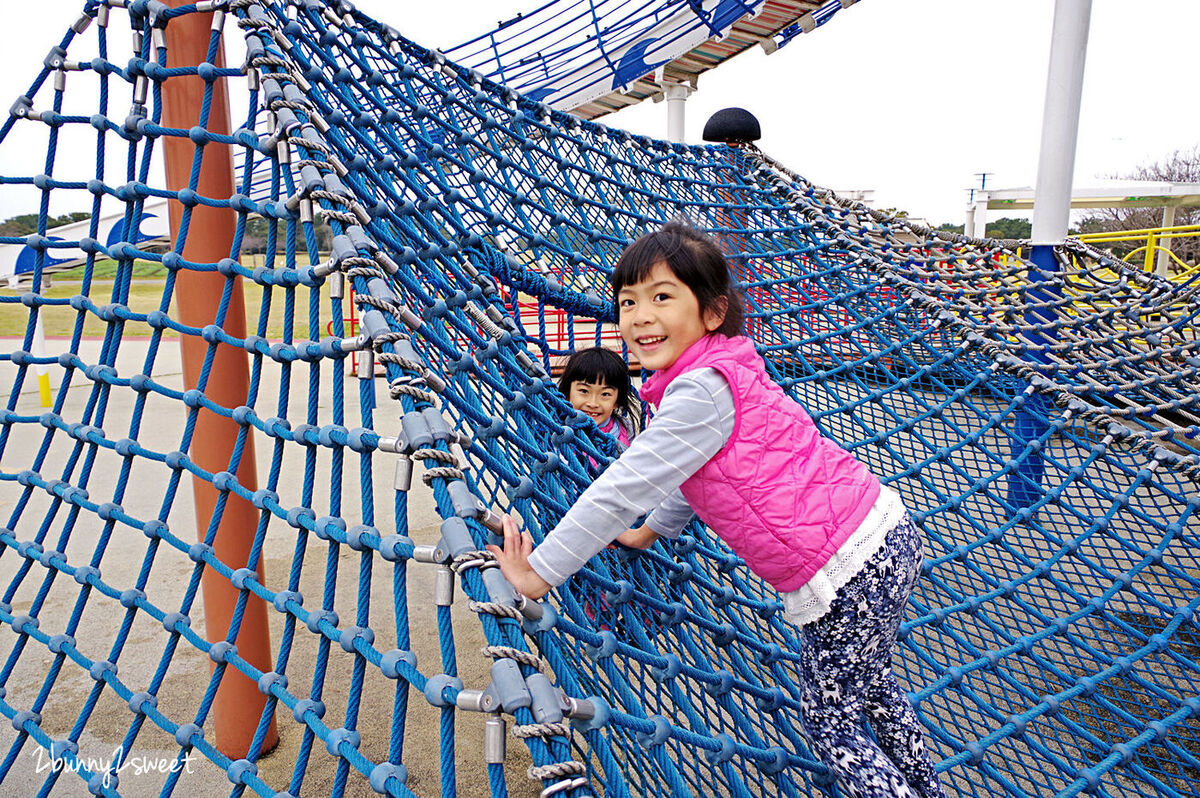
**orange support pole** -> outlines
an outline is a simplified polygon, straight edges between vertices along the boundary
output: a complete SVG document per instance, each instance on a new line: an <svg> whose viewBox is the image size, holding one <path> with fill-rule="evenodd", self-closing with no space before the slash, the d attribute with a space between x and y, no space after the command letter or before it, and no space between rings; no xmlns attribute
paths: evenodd
<svg viewBox="0 0 1200 798"><path fill-rule="evenodd" d="M213 713L217 748L233 759L246 757L267 700L254 681L228 665L215 699ZM233 209L194 206L182 257L193 262L216 262L230 256L236 221ZM260 512L248 501L229 494L214 541L215 556L234 570L247 565ZM214 323L227 278L217 273L179 270L175 289L179 321L195 328ZM212 473L228 470L240 426L233 421L200 408L189 456L198 466ZM172 19L164 28L168 67L193 66L206 62L214 14L194 13ZM247 353L229 346L218 345L204 392L222 407L234 408L246 403L249 386ZM187 130L199 124L206 86L199 76L172 76L162 83L162 125ZM214 642L226 639L240 591L211 569L204 572L202 586L207 639ZM235 642L239 655L261 670L270 671L272 667L266 604L251 594ZM206 143L196 192L205 198L228 198L234 194L232 151L230 145ZM163 146L168 190L188 188L196 146L189 138L164 137ZM185 390L197 387L209 344L193 336L180 336ZM219 493L208 481L193 479L197 531L202 539L211 521ZM225 79L214 82L206 130L227 135L231 128ZM233 337L245 338L246 325L242 286L238 277L222 328ZM253 492L257 485L253 438L247 439L236 473L240 485ZM169 206L172 240L177 242L184 206L172 201ZM262 750L270 750L279 741L273 716ZM172 8L188 4L193 0L165 0ZM216 66L223 66L223 48L217 47ZM260 582L264 572L261 561L256 564Z"/></svg>

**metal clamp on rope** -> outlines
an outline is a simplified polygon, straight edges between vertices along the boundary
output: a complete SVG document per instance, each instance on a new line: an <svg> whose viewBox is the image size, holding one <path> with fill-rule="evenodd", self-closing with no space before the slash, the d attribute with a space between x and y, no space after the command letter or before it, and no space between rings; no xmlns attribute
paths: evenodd
<svg viewBox="0 0 1200 798"><path fill-rule="evenodd" d="M280 103L284 101L284 95L282 86L274 76L261 78L260 86L260 103L265 110L276 111L277 109L273 107L276 103Z"/></svg>
<svg viewBox="0 0 1200 798"><path fill-rule="evenodd" d="M550 680L544 673L534 672L524 678L524 686L529 697L528 706L537 724L557 724L564 718L562 703L560 699L562 692L551 684ZM495 663L506 662L511 663L516 670L516 663L509 658Z"/></svg>
<svg viewBox="0 0 1200 798"><path fill-rule="evenodd" d="M461 690L456 697L455 706L468 712L485 712L490 714L485 729L485 748L489 764L498 764L504 762L504 720L499 713L515 714L517 709L525 709L533 706L534 698L515 660L503 659L493 662L491 670L492 681L485 690ZM491 739L492 745L487 744L488 732L500 735Z"/></svg>
<svg viewBox="0 0 1200 798"><path fill-rule="evenodd" d="M411 557L416 562L438 565L435 581L434 597L436 606L449 606L453 604L454 582L454 573L449 564L453 558L453 550L462 553L475 550L464 522L460 519L454 518L442 523L443 536L436 546L424 545L414 546Z"/></svg>
<svg viewBox="0 0 1200 798"><path fill-rule="evenodd" d="M560 697L563 708L563 714L570 720L573 727L583 732L591 731L607 725L611 717L611 709L605 700L596 696L590 696L584 699L579 699L568 696L560 690Z"/></svg>
<svg viewBox="0 0 1200 798"><path fill-rule="evenodd" d="M515 608L521 619L523 630L531 635L547 631L556 625L557 613L553 607L519 594L499 571L489 569L483 572L483 580L492 602L505 608ZM457 519L474 519L495 535L490 542L500 545L503 531L503 516L490 509L481 499L471 492L466 482L460 479L448 481L446 485ZM480 605L475 610L508 615L509 611L505 609L502 613Z"/></svg>
<svg viewBox="0 0 1200 798"><path fill-rule="evenodd" d="M326 190L331 193L338 194L352 200L354 195L344 184L341 179L350 174L347 168L332 152L327 154L326 161L334 173L326 176ZM315 112L310 114L310 119L320 130L323 135L329 132L329 123L321 116Z"/></svg>
<svg viewBox="0 0 1200 798"><path fill-rule="evenodd" d="M450 466L459 473L448 478L461 482L463 472L467 465L465 455L462 444L464 441L469 445L468 437L450 428L448 422L437 408L431 406L424 408L420 411L424 417L435 443L445 443L450 450L449 454L451 461ZM445 454L438 450L437 454L427 453L440 460L445 460Z"/></svg>
<svg viewBox="0 0 1200 798"><path fill-rule="evenodd" d="M509 332L514 333L519 332L519 328L515 320L501 311L499 307L495 305L487 305L486 310L487 316L496 324Z"/></svg>
<svg viewBox="0 0 1200 798"><path fill-rule="evenodd" d="M336 275L334 279L330 281L330 298L335 299L341 299L344 295L344 277L341 273L344 261L359 256L351 238L345 234L333 236L330 258L323 263L309 268L313 278L324 278L332 275ZM310 170L315 173L316 169L310 166L305 166L301 171Z"/></svg>
<svg viewBox="0 0 1200 798"><path fill-rule="evenodd" d="M503 534L503 517L492 510L481 499L471 492L465 481L457 480L448 482L447 487L456 516L463 518L471 518L477 521L494 534L499 535Z"/></svg>
<svg viewBox="0 0 1200 798"><path fill-rule="evenodd" d="M535 672L525 678L525 689L529 696L528 707L535 720L533 724L516 726L513 730L513 735L523 739L535 737L569 736L570 728L563 721L569 711L574 711L580 719L577 727L585 731L598 728L597 721L607 722L609 715L607 705L597 699L573 699L568 697L558 688L554 687L545 673ZM583 775L586 771L582 763L575 761L564 761L548 765L531 767L528 772L531 779L559 779L556 783L540 792L542 796L550 796L573 789L590 787L588 779Z"/></svg>
<svg viewBox="0 0 1200 798"><path fill-rule="evenodd" d="M507 723L499 713L489 713L484 729L484 765L503 764L506 759L506 737Z"/></svg>
<svg viewBox="0 0 1200 798"><path fill-rule="evenodd" d="M123 129L130 134L134 134L138 133L147 117L147 112L145 106L140 104L135 103L131 108L129 113L123 123Z"/></svg>
<svg viewBox="0 0 1200 798"><path fill-rule="evenodd" d="M446 443L456 439L456 435L450 428L446 420L436 408L428 407L419 410L435 443Z"/></svg>
<svg viewBox="0 0 1200 798"><path fill-rule="evenodd" d="M433 434L429 427L428 421L422 412L414 410L406 413L401 417L402 433L409 446L410 451L429 448L434 444Z"/></svg>
<svg viewBox="0 0 1200 798"><path fill-rule="evenodd" d="M353 193L348 189L340 177L348 172L344 166L331 154L326 157L329 167L333 171L324 175L324 185L323 190L329 194L337 197L340 202L345 203L353 197Z"/></svg>
<svg viewBox="0 0 1200 798"><path fill-rule="evenodd" d="M134 100L135 106L145 106L149 95L149 79L145 74L140 74L135 78L134 85Z"/></svg>
<svg viewBox="0 0 1200 798"><path fill-rule="evenodd" d="M458 556L473 552L478 550L463 519L456 517L452 517L444 520L441 525L442 536L435 550L435 561L444 563L449 562Z"/></svg>
<svg viewBox="0 0 1200 798"><path fill-rule="evenodd" d="M20 95L14 102L9 111L10 116L17 118L33 118L34 116L31 99L24 95Z"/></svg>
<svg viewBox="0 0 1200 798"><path fill-rule="evenodd" d="M315 111L312 111L312 105L305 95L303 87L297 83L297 79L303 80L303 76L298 75L288 77L288 82L282 84L283 97L284 101L293 106L297 106L305 109L315 123Z"/></svg>
<svg viewBox="0 0 1200 798"><path fill-rule="evenodd" d="M455 580L453 571L448 565L440 564L436 570L433 595L435 607L448 607L453 605Z"/></svg>
<svg viewBox="0 0 1200 798"><path fill-rule="evenodd" d="M516 661L509 658L502 658L493 663L490 670L491 682L485 690L464 690L459 693L456 703L457 708L469 711L488 712L504 712L511 715L517 710L530 707L533 699L525 680Z"/></svg>
<svg viewBox="0 0 1200 798"><path fill-rule="evenodd" d="M377 248L372 252L372 256L382 269L390 276L397 274L399 270L399 265L381 249Z"/></svg>
<svg viewBox="0 0 1200 798"><path fill-rule="evenodd" d="M442 536L434 551L434 560L440 564L435 577L434 597L436 606L449 606L453 604L454 594L455 572L449 563L459 556L475 552L477 550L464 521L456 517L444 520L441 526Z"/></svg>
<svg viewBox="0 0 1200 798"><path fill-rule="evenodd" d="M80 63L66 59L66 50L60 46L54 46L49 51L43 61L44 66L50 70L54 70L77 71L83 69Z"/></svg>
<svg viewBox="0 0 1200 798"><path fill-rule="evenodd" d="M142 13L145 15L149 25L153 27L164 27L167 21L165 14L171 9L159 0L147 0L141 7ZM131 12L131 24L136 21L137 14Z"/></svg>
<svg viewBox="0 0 1200 798"><path fill-rule="evenodd" d="M542 632L548 631L556 625L558 617L557 611L550 605L530 598L517 593L516 608L522 617L522 628L525 633L533 636Z"/></svg>
<svg viewBox="0 0 1200 798"><path fill-rule="evenodd" d="M245 37L246 54L242 67L244 72L250 69L255 68L268 59L265 45L259 37L255 35L250 35Z"/></svg>
<svg viewBox="0 0 1200 798"><path fill-rule="evenodd" d="M398 455L394 476L393 486L396 491L405 493L411 488L413 468L411 453L414 448L413 444L414 438L423 440L428 433L427 424L421 414L415 411L407 414L401 418L401 434L394 438L387 439L391 452ZM432 436L428 434L428 440L432 443ZM410 421L405 420L410 416L414 418Z"/></svg>
<svg viewBox="0 0 1200 798"><path fill-rule="evenodd" d="M267 129L272 131L270 138L274 143L274 148L282 166L290 166L292 152L288 141L292 131L299 127L301 123L290 108L281 106L269 112L275 117L273 125L268 122ZM299 203L301 207L308 200L303 200ZM311 218L311 207L309 214Z"/></svg>
<svg viewBox="0 0 1200 798"><path fill-rule="evenodd" d="M151 28L151 57L154 62L158 62L160 52L166 49L165 28L161 26L156 26ZM212 30L219 32L223 26L223 12L217 12L214 16L213 21Z"/></svg>
<svg viewBox="0 0 1200 798"><path fill-rule="evenodd" d="M540 361L536 360L523 350L517 350L514 357L529 375L539 379L549 377Z"/></svg>
<svg viewBox="0 0 1200 798"><path fill-rule="evenodd" d="M279 105L268 109L275 116L275 123L273 128L273 136L277 139L280 150L290 160L291 153L288 144L288 139L297 128L301 128L303 124L295 114L293 110L285 105Z"/></svg>
<svg viewBox="0 0 1200 798"><path fill-rule="evenodd" d="M285 206L290 210L295 210L303 199L307 199L312 192L320 190L324 187L324 180L318 169L312 163L306 163L300 170L301 187L290 197L285 202Z"/></svg>
<svg viewBox="0 0 1200 798"><path fill-rule="evenodd" d="M327 7L323 7L321 10L321 16L325 18L327 22L328 22L335 27L342 27L342 21L332 10Z"/></svg>
<svg viewBox="0 0 1200 798"><path fill-rule="evenodd" d="M379 250L379 246L377 242L367 234L367 232L362 226L356 225L352 225L347 227L344 235L347 236L355 249L365 251L372 256Z"/></svg>
<svg viewBox="0 0 1200 798"><path fill-rule="evenodd" d="M514 587L508 581L499 569L498 565L494 560L481 565L481 574L484 584L492 603L502 612L510 612L519 599ZM485 567L489 564L493 567Z"/></svg>

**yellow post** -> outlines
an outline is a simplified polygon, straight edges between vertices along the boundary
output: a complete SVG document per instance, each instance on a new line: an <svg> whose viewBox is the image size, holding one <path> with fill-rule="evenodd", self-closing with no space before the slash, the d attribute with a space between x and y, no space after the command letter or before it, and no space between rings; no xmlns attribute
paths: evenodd
<svg viewBox="0 0 1200 798"><path fill-rule="evenodd" d="M52 408L52 395L49 368L45 364L39 363L34 368L37 378L41 403L42 408ZM44 308L39 308L36 312L34 336L32 344L32 354L36 357L40 358L45 356L45 339L43 321Z"/></svg>

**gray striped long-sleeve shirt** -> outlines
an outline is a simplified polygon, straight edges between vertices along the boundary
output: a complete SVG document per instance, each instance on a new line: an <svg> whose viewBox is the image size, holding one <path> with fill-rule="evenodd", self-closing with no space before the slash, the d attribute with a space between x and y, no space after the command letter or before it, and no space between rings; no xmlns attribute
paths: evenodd
<svg viewBox="0 0 1200 798"><path fill-rule="evenodd" d="M678 488L723 448L733 431L735 408L730 387L722 374L711 368L700 368L675 378L666 390L657 413L624 453L584 492L545 540L535 550L528 561L536 573L553 587L562 583L647 511L654 509L646 524L657 533L676 538L693 514Z"/></svg>

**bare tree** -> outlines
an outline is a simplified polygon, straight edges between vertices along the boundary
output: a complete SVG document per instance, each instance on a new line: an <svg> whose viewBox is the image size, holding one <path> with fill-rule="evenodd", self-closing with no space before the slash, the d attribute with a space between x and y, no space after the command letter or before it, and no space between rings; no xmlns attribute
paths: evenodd
<svg viewBox="0 0 1200 798"><path fill-rule="evenodd" d="M1136 168L1130 173L1110 176L1117 179L1190 183L1200 183L1200 144L1189 150L1177 150L1163 160ZM1097 209L1080 221L1079 232L1108 232L1152 228L1162 226L1162 207L1120 208ZM1200 256L1200 237L1174 239L1171 250L1184 261L1195 264ZM1174 225L1200 225L1200 207L1178 207L1175 214Z"/></svg>

